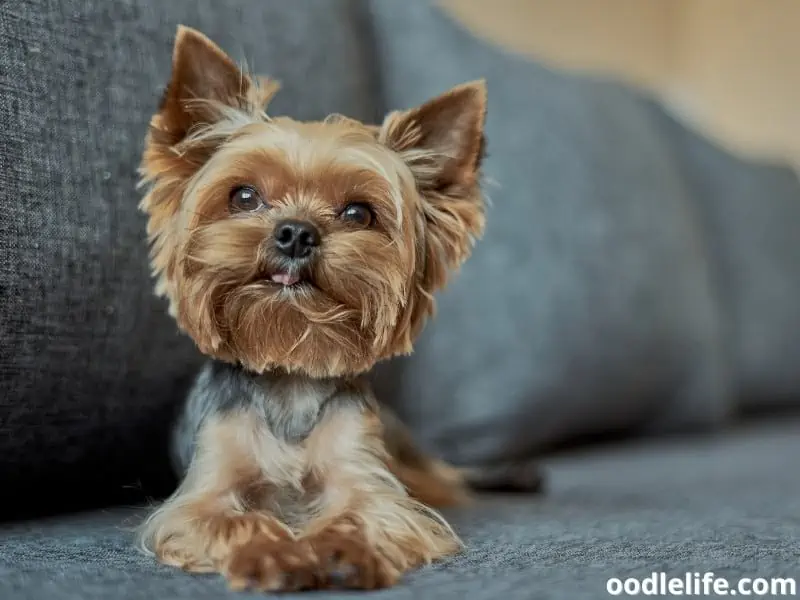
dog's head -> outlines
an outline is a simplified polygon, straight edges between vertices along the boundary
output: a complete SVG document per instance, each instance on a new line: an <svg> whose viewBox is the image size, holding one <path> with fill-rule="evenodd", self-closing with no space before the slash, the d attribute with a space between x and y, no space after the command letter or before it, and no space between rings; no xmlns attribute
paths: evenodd
<svg viewBox="0 0 800 600"><path fill-rule="evenodd" d="M151 122L141 169L148 191L140 206L147 213L152 262L158 291L169 299L171 313L203 353L259 372L276 367L320 377L361 373L382 359L408 352L434 305L432 295L469 254L473 239L482 233L485 208L479 182L487 92L482 82L464 84L412 110L389 113L381 125L368 125L336 115L321 122L301 122L265 113L266 105L278 88L272 80L250 77L204 35L187 28L179 28L175 43L171 78L160 107Z"/></svg>

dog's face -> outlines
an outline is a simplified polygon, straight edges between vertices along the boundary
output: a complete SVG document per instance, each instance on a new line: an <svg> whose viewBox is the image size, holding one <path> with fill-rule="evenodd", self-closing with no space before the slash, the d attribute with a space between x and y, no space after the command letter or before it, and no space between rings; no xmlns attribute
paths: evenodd
<svg viewBox="0 0 800 600"><path fill-rule="evenodd" d="M298 122L285 117L270 117L263 111L277 87L272 81L248 77L214 44L195 30L180 28L175 42L172 77L159 110L152 119L141 170L149 190L141 205L147 215L152 261L160 293L169 297L171 313L204 353L222 360L237 362L257 372L278 367L319 377L355 374L369 369L376 361L409 351L433 305L432 293L445 284L447 275L467 257L474 238L482 233L484 206L479 187L486 91L482 83L463 85L413 110L390 113L379 127L337 116L321 122Z"/></svg>

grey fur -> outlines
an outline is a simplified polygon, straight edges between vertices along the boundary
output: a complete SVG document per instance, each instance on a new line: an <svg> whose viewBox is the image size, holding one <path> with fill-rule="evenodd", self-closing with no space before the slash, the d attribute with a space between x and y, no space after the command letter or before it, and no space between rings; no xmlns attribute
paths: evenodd
<svg viewBox="0 0 800 600"><path fill-rule="evenodd" d="M359 379L318 379L275 371L259 374L251 373L238 366L212 360L203 367L190 390L184 407L173 433L172 448L173 466L179 474L185 474L194 452L196 436L206 419L211 415L240 410L252 411L267 424L274 435L290 443L300 443L305 439L327 410L343 403L375 408L375 402L369 386Z"/></svg>

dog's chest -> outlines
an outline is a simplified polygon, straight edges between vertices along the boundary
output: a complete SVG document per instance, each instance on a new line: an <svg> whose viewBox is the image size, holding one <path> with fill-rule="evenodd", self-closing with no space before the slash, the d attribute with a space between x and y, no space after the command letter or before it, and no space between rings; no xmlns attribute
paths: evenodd
<svg viewBox="0 0 800 600"><path fill-rule="evenodd" d="M298 378L273 378L267 381L260 382L260 401L251 406L259 423L256 448L258 460L271 484L264 497L264 508L273 512L289 525L307 522L314 513L324 491L324 483L315 473L316 461L306 442L323 417L325 405L338 392L335 385L310 379Z"/></svg>
<svg viewBox="0 0 800 600"><path fill-rule="evenodd" d="M199 376L191 392L175 438L175 447L178 463L185 471L196 448L196 441L206 424L234 418L240 429L236 445L261 472L260 483L256 482L247 499L280 516L288 524L305 522L324 504L327 484L323 473L330 472L332 464L348 455L351 441L357 439L361 413L371 404L368 389L356 382L340 380L322 380L282 373L252 374L233 366L212 361Z"/></svg>

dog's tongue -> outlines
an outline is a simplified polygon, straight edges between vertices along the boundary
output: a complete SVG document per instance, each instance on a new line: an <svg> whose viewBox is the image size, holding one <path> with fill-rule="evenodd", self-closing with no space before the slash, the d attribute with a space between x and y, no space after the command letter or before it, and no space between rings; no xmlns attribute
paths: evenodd
<svg viewBox="0 0 800 600"><path fill-rule="evenodd" d="M271 279L273 282L281 284L285 286L290 286L298 282L299 278L298 276L285 273L276 273L271 275Z"/></svg>

